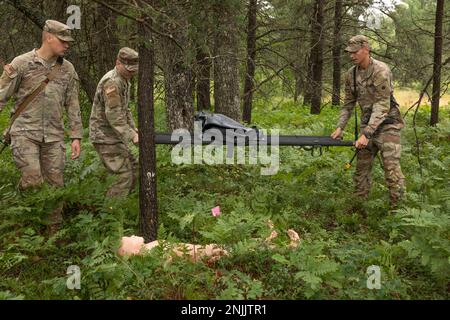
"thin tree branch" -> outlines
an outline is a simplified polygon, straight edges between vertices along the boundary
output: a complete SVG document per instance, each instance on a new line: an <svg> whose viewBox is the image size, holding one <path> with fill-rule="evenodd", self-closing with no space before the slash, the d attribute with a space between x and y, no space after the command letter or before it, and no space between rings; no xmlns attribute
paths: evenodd
<svg viewBox="0 0 450 320"><path fill-rule="evenodd" d="M105 7L110 10L117 14L127 18L144 25L149 28L149 30L158 35L162 37L167 38L174 42L176 46L180 48L183 52L184 51L183 47L177 42L171 34L166 34L161 32L157 30L143 18L134 17L125 13L120 10L119 10L100 0L90 0Z"/></svg>

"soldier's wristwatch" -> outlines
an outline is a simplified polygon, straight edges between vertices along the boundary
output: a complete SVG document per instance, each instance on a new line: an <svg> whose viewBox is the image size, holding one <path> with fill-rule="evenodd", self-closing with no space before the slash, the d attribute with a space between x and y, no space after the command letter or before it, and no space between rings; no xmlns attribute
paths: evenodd
<svg viewBox="0 0 450 320"><path fill-rule="evenodd" d="M370 140L372 138L372 134L370 134L366 132L363 133L363 134L366 138Z"/></svg>

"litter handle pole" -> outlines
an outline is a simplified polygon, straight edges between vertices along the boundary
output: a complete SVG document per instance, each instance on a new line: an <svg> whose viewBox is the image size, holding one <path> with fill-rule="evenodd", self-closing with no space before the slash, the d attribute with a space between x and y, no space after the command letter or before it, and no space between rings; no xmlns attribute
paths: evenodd
<svg viewBox="0 0 450 320"><path fill-rule="evenodd" d="M354 141L349 141L337 140L327 136L306 136L286 135L278 136L278 145L281 146L341 146L350 147L354 146ZM184 136L174 135L173 139L171 133L156 133L155 138L155 144L171 144L173 145L181 143L196 145L200 144L207 145L211 144L214 140L203 137L196 137L192 134L190 136ZM244 141L245 145L258 144L264 144L271 145L273 141L277 141L271 136L260 136L255 141L254 137L242 136L234 135L234 145L238 145L238 140ZM226 140L226 135L221 143L224 145L230 144Z"/></svg>

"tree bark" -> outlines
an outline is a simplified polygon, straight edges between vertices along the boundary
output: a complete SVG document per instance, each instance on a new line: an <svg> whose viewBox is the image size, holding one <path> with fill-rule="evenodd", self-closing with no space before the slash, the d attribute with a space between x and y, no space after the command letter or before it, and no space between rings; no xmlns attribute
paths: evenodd
<svg viewBox="0 0 450 320"><path fill-rule="evenodd" d="M319 114L321 110L322 82L323 60L323 55L324 33L323 27L324 15L323 11L324 7L324 0L315 0L312 20L311 29L311 53L310 57L311 65L310 69L312 73L312 85L310 93L311 95L311 114Z"/></svg>
<svg viewBox="0 0 450 320"><path fill-rule="evenodd" d="M193 115L194 111L192 91L193 87L193 76L191 66L186 65L186 57L176 45L168 41L162 41L163 53L163 64L165 91L166 113L169 130L172 131L180 128L193 129Z"/></svg>
<svg viewBox="0 0 450 320"><path fill-rule="evenodd" d="M190 36L190 38L193 44L196 56L195 58L194 73L195 91L197 111L211 111L211 76L212 60L210 46L211 48L210 40L211 36L213 11L211 1L205 1L197 0L195 1L191 1L192 5L191 8L192 12L195 12L196 18L190 24L195 33Z"/></svg>
<svg viewBox="0 0 450 320"><path fill-rule="evenodd" d="M194 104L193 94L194 84L191 55L192 45L189 36L189 25L186 14L190 9L189 3L181 4L168 2L166 3L161 2L160 5L164 10L170 13L170 18L177 22L176 24L171 21L161 21L165 28L182 48L176 45L175 41L168 41L166 38L158 37L162 54L162 66L164 74L165 97L166 109L166 117L169 130L173 131L177 129L184 128L189 130L193 130Z"/></svg>
<svg viewBox="0 0 450 320"><path fill-rule="evenodd" d="M332 54L333 56L333 81L332 104L334 106L340 106L341 77L341 59L342 43L341 38L342 16L343 0L335 0L334 23L334 33Z"/></svg>
<svg viewBox="0 0 450 320"><path fill-rule="evenodd" d="M442 55L443 38L442 31L443 20L444 10L444 0L437 0L435 22L435 31L434 54L433 77L433 85L431 109L430 125L434 126L438 123L439 119L440 88L441 84L441 77Z"/></svg>
<svg viewBox="0 0 450 320"><path fill-rule="evenodd" d="M154 83L154 63L155 65L153 44L149 45L152 35L148 28L142 24L139 24L138 29L139 36L142 42L139 47L139 55L140 65L138 79L138 116L139 138L140 189L139 198L140 210L139 221L140 231L146 242L157 240L158 219L157 202L156 169L156 152L154 122L154 95L153 91Z"/></svg>
<svg viewBox="0 0 450 320"><path fill-rule="evenodd" d="M298 103L298 97L300 96L304 89L304 77L302 73L301 72L301 64L299 63L295 63L294 66L293 70L294 70L295 81L294 98L294 102Z"/></svg>
<svg viewBox="0 0 450 320"><path fill-rule="evenodd" d="M45 0L47 1L43 1L43 7L46 9L44 13L45 16L49 16L53 17L51 19L57 20L66 23L68 16L66 12L68 6L67 1L67 0L54 1L50 0Z"/></svg>
<svg viewBox="0 0 450 320"><path fill-rule="evenodd" d="M37 26L41 29L42 29L45 24L46 19L39 11L34 8L27 6L23 1L13 0L7 0L8 4L9 3L28 18L29 19Z"/></svg>
<svg viewBox="0 0 450 320"><path fill-rule="evenodd" d="M214 43L214 59L213 63L214 69L214 94L215 112L223 114L237 121L241 119L239 88L239 67L237 58L238 46L238 39L237 37L238 31L236 18L238 10L234 5L226 1L216 0L214 7L214 15L216 24L215 28Z"/></svg>
<svg viewBox="0 0 450 320"><path fill-rule="evenodd" d="M94 58L96 70L95 74L99 75L101 77L115 66L115 61L120 47L119 40L117 36L118 32L116 22L117 15L101 5L97 5L94 14L95 14L93 23L94 31L99 32L98 36L94 40L94 46L98 49L91 49L95 54ZM127 44L127 46L132 46L131 44Z"/></svg>
<svg viewBox="0 0 450 320"><path fill-rule="evenodd" d="M304 96L303 100L303 104L306 105L311 105L312 95L313 86L312 79L312 69L311 54L311 50L310 50L306 65L307 67L307 73L306 80L305 84L303 88L304 92L303 96Z"/></svg>
<svg viewBox="0 0 450 320"><path fill-rule="evenodd" d="M251 118L253 95L254 90L255 86L254 83L255 69L256 47L257 11L257 0L249 0L248 9L248 17L247 40L247 70L245 78L244 93L243 117L243 121L247 123L251 123Z"/></svg>
<svg viewBox="0 0 450 320"><path fill-rule="evenodd" d="M211 62L209 55L200 48L197 51L197 56L196 56L198 72L197 73L196 89L197 99L197 111L207 110L209 111L211 110L210 89L210 82Z"/></svg>

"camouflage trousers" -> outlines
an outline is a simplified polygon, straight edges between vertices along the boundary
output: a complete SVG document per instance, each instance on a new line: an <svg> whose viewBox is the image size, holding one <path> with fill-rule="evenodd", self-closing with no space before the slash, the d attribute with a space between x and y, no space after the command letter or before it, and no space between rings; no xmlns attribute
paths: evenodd
<svg viewBox="0 0 450 320"><path fill-rule="evenodd" d="M21 172L21 177L19 183L19 189L24 190L30 188L35 188L39 186L45 181L55 187L63 187L64 184L63 175L65 163L66 149L65 145L63 141L51 142L39 142L24 136L13 135L11 138L11 145L13 158L17 167ZM62 205L61 205L53 211L50 216L50 224L58 224L62 222Z"/></svg>
<svg viewBox="0 0 450 320"><path fill-rule="evenodd" d="M32 187L36 187L40 185L45 181L54 186L59 187L64 186L63 175L65 163L66 148L63 141L45 143L36 141L24 136L12 136L11 143L13 157L16 165L22 174L19 184L20 189L26 189Z"/></svg>
<svg viewBox="0 0 450 320"><path fill-rule="evenodd" d="M138 163L126 145L122 143L115 144L93 144L98 153L103 163L109 172L117 176L115 183L111 186L106 195L108 197L120 197L128 195L133 190L136 185L138 174Z"/></svg>
<svg viewBox="0 0 450 320"><path fill-rule="evenodd" d="M383 131L374 135L368 148L362 149L358 152L356 170L354 177L355 189L355 195L361 197L366 198L369 193L371 185L371 172L376 155L380 151L382 163L385 175L385 180L389 189L391 206L395 206L402 197L405 191L405 178L401 170L400 162L401 150L401 138L400 131L395 129Z"/></svg>

